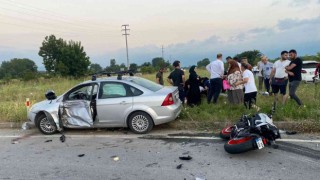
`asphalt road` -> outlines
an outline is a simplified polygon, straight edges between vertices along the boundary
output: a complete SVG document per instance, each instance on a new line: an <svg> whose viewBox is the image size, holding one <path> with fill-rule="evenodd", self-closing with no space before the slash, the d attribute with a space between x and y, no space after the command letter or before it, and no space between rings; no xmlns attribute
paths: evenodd
<svg viewBox="0 0 320 180"><path fill-rule="evenodd" d="M224 141L208 136L201 138L194 136L188 137L182 134L168 136L163 131L159 136L154 133L148 136L139 136L123 131L111 132L91 130L81 131L66 131L66 141L62 143L59 139L61 135L45 136L41 134L36 130L21 131L15 130L0 130L0 179L110 179L114 180L135 179L172 179L176 180L193 179L273 179L278 180L291 179L319 179L320 157L318 143L310 143L306 146L301 146L304 142L293 144L289 142L279 142L279 150L269 147L258 150L236 155L231 155L225 152L223 147ZM191 156L192 160L180 160L179 156ZM181 168L177 169L180 164Z"/></svg>

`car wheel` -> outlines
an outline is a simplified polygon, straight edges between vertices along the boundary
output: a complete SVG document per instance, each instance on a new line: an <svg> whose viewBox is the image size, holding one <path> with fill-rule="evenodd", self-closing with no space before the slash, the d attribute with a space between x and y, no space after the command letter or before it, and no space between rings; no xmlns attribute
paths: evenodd
<svg viewBox="0 0 320 180"><path fill-rule="evenodd" d="M153 127L153 123L152 119L147 113L143 112L134 112L130 117L128 121L129 128L135 133L140 134L144 134L150 131Z"/></svg>
<svg viewBox="0 0 320 180"><path fill-rule="evenodd" d="M44 134L49 135L53 134L57 131L57 127L53 121L48 118L47 117L45 114L40 115L37 119L37 125L40 131Z"/></svg>

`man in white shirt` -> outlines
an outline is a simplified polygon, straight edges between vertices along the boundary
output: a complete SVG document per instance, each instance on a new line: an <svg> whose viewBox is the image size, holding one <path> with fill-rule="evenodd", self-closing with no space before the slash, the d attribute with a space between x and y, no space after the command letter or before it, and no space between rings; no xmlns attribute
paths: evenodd
<svg viewBox="0 0 320 180"><path fill-rule="evenodd" d="M286 91L287 86L288 82L288 75L285 68L287 66L289 66L290 62L288 59L288 52L286 51L282 51L281 54L281 59L276 61L273 66L272 73L271 71L270 77L270 81L272 88L272 92L274 93L275 97L275 102L279 101L278 100L278 93L280 90L280 94L282 94L282 101L283 105L285 103L287 98Z"/></svg>
<svg viewBox="0 0 320 180"><path fill-rule="evenodd" d="M222 79L224 75L224 65L222 61L222 54L220 53L218 54L217 55L217 60L213 61L209 64L206 67L206 68L211 75L210 77L210 81L211 89L208 94L207 99L208 105L211 101L212 97L213 97L213 103L216 104L219 96L222 89Z"/></svg>

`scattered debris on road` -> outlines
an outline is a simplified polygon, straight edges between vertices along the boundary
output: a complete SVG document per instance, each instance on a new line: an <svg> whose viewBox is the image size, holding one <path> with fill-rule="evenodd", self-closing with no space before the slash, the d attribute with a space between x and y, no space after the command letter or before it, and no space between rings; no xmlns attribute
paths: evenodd
<svg viewBox="0 0 320 180"><path fill-rule="evenodd" d="M298 133L295 131L286 131L287 136L288 135L293 135Z"/></svg>
<svg viewBox="0 0 320 180"><path fill-rule="evenodd" d="M50 142L52 142L52 140L46 140L45 143Z"/></svg>
<svg viewBox="0 0 320 180"><path fill-rule="evenodd" d="M196 177L196 180L206 180L204 178Z"/></svg>
<svg viewBox="0 0 320 180"><path fill-rule="evenodd" d="M180 156L179 159L182 160L191 160L192 158L192 157L188 155L189 156Z"/></svg>
<svg viewBox="0 0 320 180"><path fill-rule="evenodd" d="M79 154L78 157L82 157L86 155L85 154Z"/></svg>
<svg viewBox="0 0 320 180"><path fill-rule="evenodd" d="M179 164L176 168L177 169L181 169L183 164Z"/></svg>
<svg viewBox="0 0 320 180"><path fill-rule="evenodd" d="M62 137L61 135L60 140L62 143L65 142L66 138L64 134L62 134Z"/></svg>
<svg viewBox="0 0 320 180"><path fill-rule="evenodd" d="M111 158L115 161L119 161L120 158L117 156L111 156Z"/></svg>

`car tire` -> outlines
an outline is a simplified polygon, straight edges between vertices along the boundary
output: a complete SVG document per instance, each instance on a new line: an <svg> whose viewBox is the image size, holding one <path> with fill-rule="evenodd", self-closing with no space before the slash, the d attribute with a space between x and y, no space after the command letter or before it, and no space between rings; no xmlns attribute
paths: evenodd
<svg viewBox="0 0 320 180"><path fill-rule="evenodd" d="M57 127L55 123L44 114L42 114L38 116L37 121L37 127L39 128L40 132L44 134L49 135L56 133L57 129Z"/></svg>
<svg viewBox="0 0 320 180"><path fill-rule="evenodd" d="M143 112L136 112L132 114L131 114L128 120L128 125L131 130L132 131L137 134L144 134L150 131L153 127L153 121L151 117L147 113Z"/></svg>

